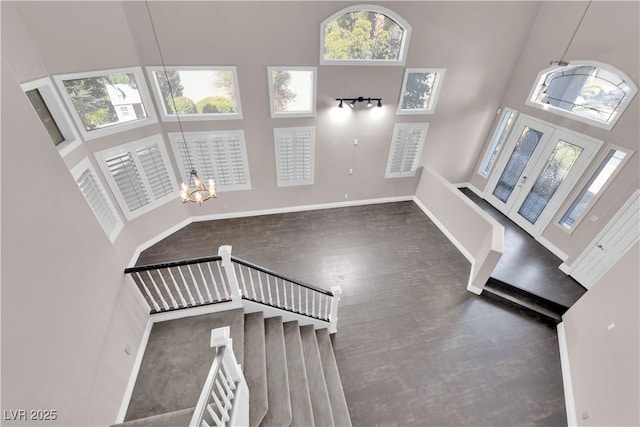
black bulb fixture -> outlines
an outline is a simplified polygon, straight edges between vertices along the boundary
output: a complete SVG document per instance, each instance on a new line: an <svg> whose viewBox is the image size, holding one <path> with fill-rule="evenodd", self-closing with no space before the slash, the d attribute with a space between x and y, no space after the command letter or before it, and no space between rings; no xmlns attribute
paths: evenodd
<svg viewBox="0 0 640 427"><path fill-rule="evenodd" d="M367 102L367 107L373 107L373 101L377 101L377 107L380 108L382 107L382 98L364 97L361 96L356 98L336 98L336 101L339 101L338 107L343 109L344 105L344 101L348 102L351 108L355 108L356 103L361 102Z"/></svg>

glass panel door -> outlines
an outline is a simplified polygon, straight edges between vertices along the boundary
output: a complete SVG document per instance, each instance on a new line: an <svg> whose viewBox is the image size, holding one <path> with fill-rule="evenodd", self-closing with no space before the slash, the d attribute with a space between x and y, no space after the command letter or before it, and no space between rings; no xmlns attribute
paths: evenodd
<svg viewBox="0 0 640 427"><path fill-rule="evenodd" d="M491 191L485 199L506 215L511 208L522 186L526 183L531 170L538 160L548 141L550 136L553 132L553 128L547 124L522 114L514 125L513 132L505 144L502 157L498 159L494 171L489 180L488 187Z"/></svg>
<svg viewBox="0 0 640 427"><path fill-rule="evenodd" d="M602 142L562 128L557 128L522 114L514 128L515 132L506 146L504 158L499 161L488 185L492 192L486 196L486 200L526 231L535 236L541 234L597 151Z"/></svg>

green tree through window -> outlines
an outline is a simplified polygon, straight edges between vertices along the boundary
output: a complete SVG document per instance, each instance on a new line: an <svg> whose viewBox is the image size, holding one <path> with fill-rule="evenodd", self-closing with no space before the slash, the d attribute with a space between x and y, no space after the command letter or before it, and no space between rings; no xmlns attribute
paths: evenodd
<svg viewBox="0 0 640 427"><path fill-rule="evenodd" d="M398 23L381 13L370 11L359 11L347 13L328 23L324 30L324 60L399 60L402 42L403 30Z"/></svg>

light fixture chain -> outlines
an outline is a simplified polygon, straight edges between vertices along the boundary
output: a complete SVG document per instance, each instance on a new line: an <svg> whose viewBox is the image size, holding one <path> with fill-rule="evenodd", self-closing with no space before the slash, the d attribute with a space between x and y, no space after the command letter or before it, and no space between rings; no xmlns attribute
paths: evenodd
<svg viewBox="0 0 640 427"><path fill-rule="evenodd" d="M156 44L159 54L163 70L168 87L172 105L176 116L185 149L185 152L187 156L187 160L189 164L190 170L193 171L194 169L190 151L188 147L182 124L178 110L176 106L175 101L173 90L168 74L166 67L165 61L161 50L159 41L154 23L151 14L148 0L144 0L150 21Z"/></svg>
<svg viewBox="0 0 640 427"><path fill-rule="evenodd" d="M577 33L577 32L581 25L592 2L592 0L589 0L581 17L568 43L563 53L561 58L560 63L564 63L565 57Z"/></svg>

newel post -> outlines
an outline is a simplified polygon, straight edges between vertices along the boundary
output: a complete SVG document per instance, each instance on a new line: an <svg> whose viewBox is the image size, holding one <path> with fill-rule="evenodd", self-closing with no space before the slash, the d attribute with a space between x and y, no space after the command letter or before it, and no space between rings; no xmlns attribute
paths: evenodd
<svg viewBox="0 0 640 427"><path fill-rule="evenodd" d="M231 254L232 246L228 245L224 245L219 247L218 255L222 258L222 266L225 272L225 275L230 288L231 297L232 301L237 302L241 302L241 293L236 274L233 264L231 260Z"/></svg>
<svg viewBox="0 0 640 427"><path fill-rule="evenodd" d="M331 301L330 321L329 330L330 333L337 333L337 322L338 318L337 315L339 302L342 294L341 288L339 286L330 287L333 294L333 297Z"/></svg>
<svg viewBox="0 0 640 427"><path fill-rule="evenodd" d="M237 361L233 349L232 340L230 337L230 326L219 328L211 330L211 335L210 345L212 348L226 346L223 358L223 365L225 366L230 377L233 382L239 381L241 377L241 369L240 365Z"/></svg>

